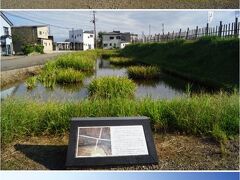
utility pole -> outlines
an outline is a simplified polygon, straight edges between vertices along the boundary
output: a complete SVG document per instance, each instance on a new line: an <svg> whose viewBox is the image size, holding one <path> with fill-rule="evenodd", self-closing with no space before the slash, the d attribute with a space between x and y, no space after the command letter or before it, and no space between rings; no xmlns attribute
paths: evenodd
<svg viewBox="0 0 240 180"><path fill-rule="evenodd" d="M96 12L94 10L93 12L93 20L91 21L94 25L94 48L97 48L97 41L96 28L96 17L95 16Z"/></svg>
<svg viewBox="0 0 240 180"><path fill-rule="evenodd" d="M162 23L162 33L164 36L164 23Z"/></svg>
<svg viewBox="0 0 240 180"><path fill-rule="evenodd" d="M75 50L75 41L74 28L72 28L72 32L73 42L73 50Z"/></svg>
<svg viewBox="0 0 240 180"><path fill-rule="evenodd" d="M149 38L151 34L151 25L149 23Z"/></svg>

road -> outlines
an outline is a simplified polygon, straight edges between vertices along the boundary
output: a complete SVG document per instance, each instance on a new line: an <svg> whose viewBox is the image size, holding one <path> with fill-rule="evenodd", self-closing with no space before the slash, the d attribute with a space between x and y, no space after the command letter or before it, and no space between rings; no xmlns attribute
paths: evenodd
<svg viewBox="0 0 240 180"><path fill-rule="evenodd" d="M39 65L41 65L55 57L62 54L67 53L65 52L59 52L57 53L45 54L30 56L9 56L1 57L1 71L4 71L16 69L29 67Z"/></svg>

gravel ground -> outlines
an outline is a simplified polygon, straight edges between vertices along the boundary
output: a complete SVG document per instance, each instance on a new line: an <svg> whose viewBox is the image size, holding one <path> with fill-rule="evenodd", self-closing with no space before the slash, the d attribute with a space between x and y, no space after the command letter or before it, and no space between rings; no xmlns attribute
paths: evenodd
<svg viewBox="0 0 240 180"><path fill-rule="evenodd" d="M155 134L154 137L159 160L159 165L122 166L94 168L83 168L80 170L239 170L239 144L238 139L230 140L226 147L226 151L222 153L220 145L206 138L200 138L192 136L168 134L160 135L162 134ZM1 154L2 160L1 169L21 170L48 170L46 169L58 170L65 169L64 164L65 164L68 136L66 135L62 137L32 137L23 141L19 141L2 148Z"/></svg>
<svg viewBox="0 0 240 180"><path fill-rule="evenodd" d="M26 8L27 9L37 8L39 9L43 8L56 9L74 9L83 8L81 9L92 8L96 9L105 8L109 8L138 9L147 9L151 8L156 9L166 8L173 9L191 9L189 8L198 9L198 8L205 9L224 9L228 8L239 9L239 0L133 0L121 0L123 1L115 0L50 0L52 1L46 0L2 0L2 9L14 9L12 8L22 9Z"/></svg>

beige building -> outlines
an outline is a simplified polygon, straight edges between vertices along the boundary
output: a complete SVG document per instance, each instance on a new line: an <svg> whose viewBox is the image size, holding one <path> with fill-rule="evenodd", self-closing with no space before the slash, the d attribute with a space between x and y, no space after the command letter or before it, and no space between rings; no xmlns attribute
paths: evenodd
<svg viewBox="0 0 240 180"><path fill-rule="evenodd" d="M24 45L31 44L36 44L43 45L44 47L44 53L48 53L53 51L53 40L52 36L49 36L49 30L48 26L44 25L38 25L34 26L16 26L12 27L12 33L14 45L14 50L16 54L18 54L22 53L22 48Z"/></svg>

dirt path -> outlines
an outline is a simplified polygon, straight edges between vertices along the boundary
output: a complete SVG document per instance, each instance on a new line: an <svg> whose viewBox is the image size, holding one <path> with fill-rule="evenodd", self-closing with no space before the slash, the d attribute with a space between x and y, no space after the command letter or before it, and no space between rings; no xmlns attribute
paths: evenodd
<svg viewBox="0 0 240 180"><path fill-rule="evenodd" d="M115 0L50 0L52 1L46 0L2 0L2 9L24 8L29 9L33 8L37 8L41 9L42 8L47 9L45 8L54 9L66 9L70 8L77 9L79 8L84 9L88 8L92 9L109 8L138 9L146 9L150 8L157 9L165 8L174 9L182 9L186 8L187 9L191 8L196 9L200 8L203 9L224 9L229 8L238 9L239 5L239 0L133 0L121 0L123 1Z"/></svg>
<svg viewBox="0 0 240 180"><path fill-rule="evenodd" d="M239 169L239 157L238 153L239 145L238 140L230 141L227 147L227 152L223 154L218 144L208 139L199 138L191 136L177 135L167 134L163 135L155 134L154 137L159 160L159 165L120 167L107 167L106 170L218 170L222 169L227 170ZM68 140L68 135L61 137L33 137L23 141L19 141L4 148L1 153L2 159L2 169L15 169L30 170L64 169Z"/></svg>

